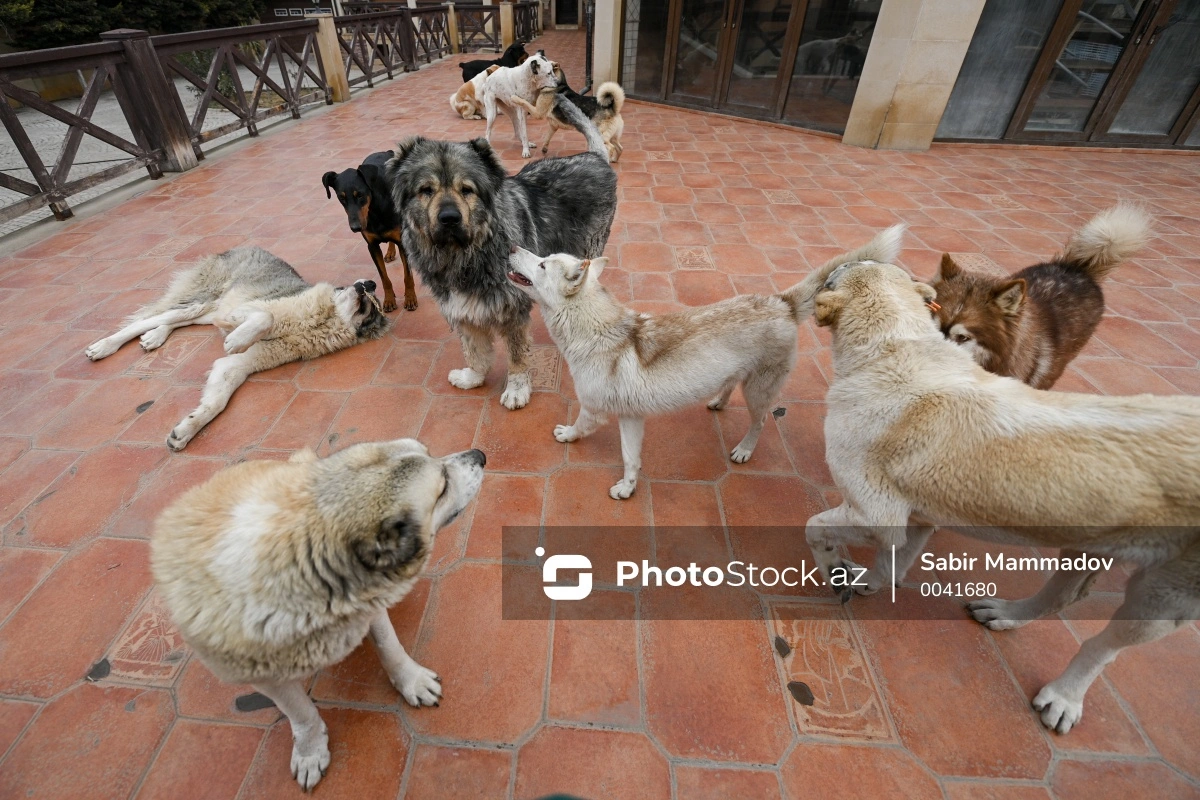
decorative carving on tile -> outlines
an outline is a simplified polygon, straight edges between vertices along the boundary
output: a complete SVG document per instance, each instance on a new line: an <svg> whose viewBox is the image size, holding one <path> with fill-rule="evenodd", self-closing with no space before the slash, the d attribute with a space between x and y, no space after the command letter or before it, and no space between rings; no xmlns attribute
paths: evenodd
<svg viewBox="0 0 1200 800"><path fill-rule="evenodd" d="M706 269L714 269L715 265L707 249L703 247L676 247L675 252L676 261L679 268Z"/></svg>
<svg viewBox="0 0 1200 800"><path fill-rule="evenodd" d="M109 654L111 666L110 679L162 686L169 686L174 680L184 663L187 650L181 635L171 622L164 601L156 590L142 610L119 638Z"/></svg>
<svg viewBox="0 0 1200 800"><path fill-rule="evenodd" d="M535 346L530 349L529 361L532 383L532 388L536 390L557 391L559 387L560 357L557 348L553 346Z"/></svg>

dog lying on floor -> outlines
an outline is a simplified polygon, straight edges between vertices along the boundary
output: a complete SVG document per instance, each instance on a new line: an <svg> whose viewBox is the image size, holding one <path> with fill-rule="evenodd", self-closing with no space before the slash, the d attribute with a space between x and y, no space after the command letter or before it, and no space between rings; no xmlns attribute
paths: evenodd
<svg viewBox="0 0 1200 800"><path fill-rule="evenodd" d="M563 94L585 114L596 125L608 150L610 162L617 163L623 150L620 140L624 127L621 111L626 97L621 86L614 82L605 82L599 86L594 97L579 94L570 88L561 69L555 64L556 89L548 88L541 90L537 96L536 104L531 104L521 97L513 97L510 103L521 107L535 119L545 119L548 123L547 135L541 146L541 153L546 154L553 135L559 130L573 127L564 116L556 111L555 92Z"/></svg>
<svg viewBox="0 0 1200 800"><path fill-rule="evenodd" d="M510 260L509 280L540 304L547 327L568 365L581 406L574 425L556 425L554 437L564 444L588 436L604 424L609 413L619 416L624 478L610 489L612 499L628 499L636 489L645 418L706 400L713 411L724 408L736 386L741 385L750 416L750 429L729 456L737 464L749 460L773 405L794 364L798 324L811 313L812 298L831 270L847 260L895 260L903 226L894 226L861 248L836 258L788 290L772 296L743 295L709 305L653 317L620 305L598 282L607 258L584 260L565 254L542 257L516 246Z"/></svg>
<svg viewBox="0 0 1200 800"><path fill-rule="evenodd" d="M308 360L381 336L391 325L374 293L375 282L361 279L351 286L336 288L326 282L310 286L290 265L261 248L247 247L204 258L197 266L177 272L163 298L140 309L121 330L90 345L84 352L93 362L109 356L130 340L140 335L142 348L148 352L163 345L173 330L190 325L213 324L223 333L226 356L217 360L208 376L199 407L181 421L168 436L167 445L178 452L225 408L232 395L250 375L301 359Z"/></svg>
<svg viewBox="0 0 1200 800"><path fill-rule="evenodd" d="M482 386L493 361L493 335L505 338L508 354L508 377L500 402L514 410L528 404L532 389L527 360L530 344L530 300L505 278L511 244L546 252L565 252L585 258L599 257L604 249L616 210L616 177L596 128L566 99L569 117L584 134L590 151L563 158L550 158L531 163L514 176L508 176L496 154L483 138L460 144L416 137L401 144L389 168L396 205L404 218L404 248L412 265L434 296L447 322L460 336L467 367L450 371L448 381L462 390Z"/></svg>
<svg viewBox="0 0 1200 800"><path fill-rule="evenodd" d="M530 144L528 137L526 108L536 100L539 92L547 88L553 89L558 86L554 73L555 65L540 52L530 57L518 67L502 67L489 75L483 85L481 98L486 120L485 139L490 143L495 119L501 105L512 121L515 133L522 147L522 158L531 158ZM515 105L514 100L518 98L527 102L525 106Z"/></svg>
<svg viewBox="0 0 1200 800"><path fill-rule="evenodd" d="M390 442L357 444L321 460L310 450L299 451L287 462L260 460L232 465L183 495L158 517L152 542L152 570L175 625L206 666L222 681L252 684L288 717L294 740L290 770L302 788L309 791L319 782L330 762L327 730L303 683L315 673L344 659L369 633L392 684L410 706L436 706L443 692L439 677L404 652L387 612L411 590L427 561L434 534L457 517L479 492L486 458L478 449L434 459L420 442L406 439Z"/></svg>
<svg viewBox="0 0 1200 800"><path fill-rule="evenodd" d="M1084 347L1101 320L1105 305L1100 284L1110 272L1145 245L1150 226L1148 215L1135 206L1119 204L1094 217L1070 238L1064 251L1047 262L1028 267L1005 279L961 269L949 254L943 254L939 269L930 283L935 288L938 324L948 339L967 349L981 366L998 375L1015 377L1039 389L1050 389L1074 357Z"/></svg>
<svg viewBox="0 0 1200 800"><path fill-rule="evenodd" d="M401 241L400 220L392 201L390 189L385 180L385 166L394 154L390 151L381 151L368 156L358 168L337 173L330 171L324 174L322 180L328 199L332 188L347 214L350 230L363 236L384 288L383 311L390 312L397 308L395 293L384 263L395 259ZM399 252L404 273L404 309L415 310L418 306L412 273L402 252ZM384 257L380 245L383 241L388 243L388 253Z"/></svg>
<svg viewBox="0 0 1200 800"><path fill-rule="evenodd" d="M481 72L461 86L457 91L450 95L449 102L452 109L463 119L483 119L482 112L483 108L481 98L484 84L489 76L501 67L493 66Z"/></svg>
<svg viewBox="0 0 1200 800"><path fill-rule="evenodd" d="M1086 689L1124 647L1157 639L1200 615L1200 397L1107 397L1036 390L1018 381L984 372L965 350L944 339L929 311L934 291L891 264L851 262L834 270L813 302L817 324L831 328L835 377L827 394L826 459L844 500L840 506L810 518L806 536L826 582L843 563L838 549L847 543L897 547L895 576L902 576L923 548L933 527L906 528L912 514L937 526L968 526L963 533L1033 547L1058 547L1068 556L1109 556L1138 564L1122 605L1103 632L1085 642L1062 675L1041 689L1032 701L1045 726L1065 734L1080 720ZM967 606L974 618L995 630L1009 629L1060 610L1083 596L1097 572L1058 572L1036 595L1018 602L983 598ZM876 587L893 582L889 559L878 559L872 572Z"/></svg>

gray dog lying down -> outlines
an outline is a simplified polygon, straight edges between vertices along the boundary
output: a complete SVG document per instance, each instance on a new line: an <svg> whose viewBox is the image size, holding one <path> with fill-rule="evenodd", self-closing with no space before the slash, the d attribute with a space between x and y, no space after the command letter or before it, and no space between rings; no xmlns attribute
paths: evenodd
<svg viewBox="0 0 1200 800"><path fill-rule="evenodd" d="M607 259L582 260L565 254L542 257L516 247L510 259L509 280L540 303L548 330L567 361L581 405L575 425L558 425L553 433L559 442L571 442L591 434L612 414L618 416L625 476L609 492L614 499L627 499L636 489L645 418L707 400L709 409L723 409L735 387L741 384L750 415L750 429L729 456L738 464L750 459L767 417L795 361L797 325L811 313L813 297L834 268L848 260L893 260L897 253L902 229L900 225L883 232L865 246L834 259L788 290L771 296L743 295L705 306L657 316L639 313L618 303L598 281Z"/></svg>
<svg viewBox="0 0 1200 800"><path fill-rule="evenodd" d="M493 361L493 337L499 335L508 347L508 379L500 400L507 409L519 409L528 403L532 387L528 364L531 301L505 278L510 248L514 244L541 252L565 252L587 259L602 255L616 210L616 176L608 161L607 150L596 128L575 105L560 97L564 115L586 136L589 151L567 157L541 159L509 177L495 152L483 138L463 143L414 138L400 144L389 167L395 203L404 221L403 243L409 263L432 293L446 321L459 334L467 367L450 371L448 381L462 390L482 386Z"/></svg>
<svg viewBox="0 0 1200 800"><path fill-rule="evenodd" d="M173 429L166 442L172 450L182 450L190 440L225 408L234 391L252 374L302 359L312 359L382 335L390 324L374 294L375 281L361 279L351 286L336 288L326 282L311 286L285 262L261 248L238 248L203 259L199 265L177 273L163 298L140 309L121 330L90 345L84 352L94 362L112 354L128 341L140 335L142 348L148 352L162 346L175 328L210 323L222 331L226 357L216 360L208 377L199 406Z"/></svg>

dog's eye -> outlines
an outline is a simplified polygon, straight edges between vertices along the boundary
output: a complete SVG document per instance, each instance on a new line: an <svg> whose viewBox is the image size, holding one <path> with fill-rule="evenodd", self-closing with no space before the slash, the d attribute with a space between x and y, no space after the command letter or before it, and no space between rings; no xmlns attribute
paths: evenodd
<svg viewBox="0 0 1200 800"><path fill-rule="evenodd" d="M964 344L971 341L972 337L968 334L959 332L960 333L954 333L952 337L954 342L960 344Z"/></svg>
<svg viewBox="0 0 1200 800"><path fill-rule="evenodd" d="M432 187L425 186L420 188L418 193L424 197L430 197L435 193Z"/></svg>
<svg viewBox="0 0 1200 800"><path fill-rule="evenodd" d="M450 484L448 474L444 466L443 468L443 487L437 499L439 501L447 494Z"/></svg>
<svg viewBox="0 0 1200 800"><path fill-rule="evenodd" d="M474 190L468 186L463 186L460 191L461 195L465 197L474 194Z"/></svg>
<svg viewBox="0 0 1200 800"><path fill-rule="evenodd" d="M539 268L543 270L545 270L545 262L540 262L539 264Z"/></svg>

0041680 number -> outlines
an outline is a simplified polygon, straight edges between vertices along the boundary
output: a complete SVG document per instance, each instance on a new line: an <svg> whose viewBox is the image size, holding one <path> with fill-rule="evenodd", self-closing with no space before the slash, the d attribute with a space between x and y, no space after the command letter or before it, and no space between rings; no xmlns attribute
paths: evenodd
<svg viewBox="0 0 1200 800"><path fill-rule="evenodd" d="M934 582L921 584L920 590L923 597L993 597L997 594L996 583L987 582L949 583Z"/></svg>

